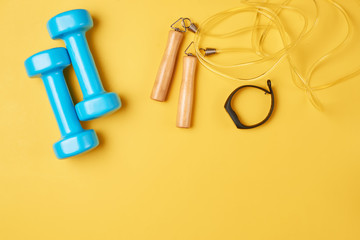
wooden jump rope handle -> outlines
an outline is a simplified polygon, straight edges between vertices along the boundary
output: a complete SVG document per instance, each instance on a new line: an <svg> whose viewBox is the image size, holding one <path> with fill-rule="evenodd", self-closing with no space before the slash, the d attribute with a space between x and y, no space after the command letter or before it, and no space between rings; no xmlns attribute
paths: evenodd
<svg viewBox="0 0 360 240"><path fill-rule="evenodd" d="M172 80L175 65L180 45L182 41L183 37L183 33L178 31L171 30L169 33L167 45L158 71L151 95L152 99L162 102L166 100L170 84Z"/></svg>
<svg viewBox="0 0 360 240"><path fill-rule="evenodd" d="M183 76L180 90L178 106L176 126L180 128L191 128L191 123L193 108L194 83L195 76L197 63L197 58L194 56L185 56L183 60Z"/></svg>

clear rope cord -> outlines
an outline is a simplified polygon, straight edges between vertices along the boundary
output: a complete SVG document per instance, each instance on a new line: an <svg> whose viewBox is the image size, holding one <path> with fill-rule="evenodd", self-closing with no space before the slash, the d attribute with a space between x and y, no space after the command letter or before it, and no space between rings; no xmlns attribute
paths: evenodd
<svg viewBox="0 0 360 240"><path fill-rule="evenodd" d="M360 68L352 73L324 84L313 86L312 82L314 73L332 57L348 46L349 40L354 31L352 22L346 10L334 0L326 0L333 8L337 10L344 19L346 23L346 33L339 43L329 51L313 63L304 74L297 67L293 59L292 52L298 49L300 43L311 36L319 22L319 0L311 0L316 12L315 19L311 25L307 15L299 8L289 6L291 0L286 0L279 4L269 3L269 0L262 2L251 2L248 0L241 0L243 6L218 13L208 18L200 25L199 30L195 35L194 41L195 51L197 57L200 63L212 72L226 78L243 81L250 81L257 80L264 77L276 68L285 58L288 61L291 72L292 79L296 86L304 90L310 101L316 108L321 109L321 105L314 92L328 88L334 85L354 77L360 74ZM257 60L246 61L230 64L222 64L214 61L203 54L202 49L200 45L202 40L207 37L222 39L228 38L247 33L251 33L251 48L230 48L216 49L216 53L232 53L251 52L256 54ZM231 32L218 34L211 33L211 30L217 25L233 16L245 13L255 13L255 20L253 26L243 27ZM287 30L284 21L280 16L283 11L289 11L301 17L302 21L302 28L299 34L292 40L290 36L290 30ZM256 66L261 63L273 63L265 71L253 75L249 77L241 77L231 74L225 72L230 69L236 70L246 66ZM270 31L275 29L281 38L282 49L274 53L269 53L264 50L265 40L268 36ZM266 20L267 24L261 23L261 18Z"/></svg>

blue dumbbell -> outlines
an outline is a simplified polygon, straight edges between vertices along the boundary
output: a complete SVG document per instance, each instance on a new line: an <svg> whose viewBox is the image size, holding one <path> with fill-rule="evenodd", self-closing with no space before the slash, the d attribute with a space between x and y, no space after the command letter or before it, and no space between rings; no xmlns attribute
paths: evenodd
<svg viewBox="0 0 360 240"><path fill-rule="evenodd" d="M113 93L107 93L103 87L96 67L85 36L85 32L93 26L93 21L88 11L81 9L76 9L59 14L49 20L47 24L48 31L52 39L60 39L64 40L82 91L84 99L75 106L79 119L83 121L94 119L113 112L117 110L121 107L121 102L117 94Z"/></svg>
<svg viewBox="0 0 360 240"><path fill-rule="evenodd" d="M41 77L45 86L48 96L59 127L62 139L53 145L54 151L57 157L61 159L77 155L84 152L95 148L99 143L97 136L94 130L84 130L81 125L78 118L67 86L63 74L63 69L70 65L70 60L66 48L55 48L40 52L28 58L25 62L25 66L28 76L33 77Z"/></svg>

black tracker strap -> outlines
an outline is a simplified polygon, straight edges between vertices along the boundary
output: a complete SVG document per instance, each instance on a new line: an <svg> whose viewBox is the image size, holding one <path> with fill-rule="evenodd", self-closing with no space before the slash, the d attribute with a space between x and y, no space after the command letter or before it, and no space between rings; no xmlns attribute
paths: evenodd
<svg viewBox="0 0 360 240"><path fill-rule="evenodd" d="M236 89L231 93L226 101L225 106L224 106L226 110L235 124L238 129L248 129L255 128L265 123L271 116L273 112L274 108L274 104L275 100L274 99L274 95L273 91L271 87L271 81L269 80L268 79L267 83L269 90L267 90L258 86L252 85L246 85L239 87ZM271 94L271 107L268 114L264 120L254 125L248 126L245 125L241 123L237 115L233 109L232 108L232 100L234 96L240 89L247 88L245 87L250 87L259 89L265 92L265 94Z"/></svg>

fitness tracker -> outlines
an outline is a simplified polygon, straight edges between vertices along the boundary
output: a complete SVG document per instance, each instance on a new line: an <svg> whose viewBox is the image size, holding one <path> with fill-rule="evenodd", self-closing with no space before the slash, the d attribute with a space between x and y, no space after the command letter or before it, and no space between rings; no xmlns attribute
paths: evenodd
<svg viewBox="0 0 360 240"><path fill-rule="evenodd" d="M267 121L268 121L272 114L274 109L274 104L275 100L274 99L274 95L273 91L271 87L271 81L269 80L268 79L267 83L269 90L267 90L258 86L252 85L246 85L239 87L232 92L229 96L225 103L225 108L228 113L238 129L250 129L255 128L262 125L263 124ZM270 94L271 96L271 106L268 114L264 120L256 124L248 126L241 123L237 115L233 109L232 106L232 100L233 98L238 92L240 90L247 87L256 88L265 92L265 94Z"/></svg>

